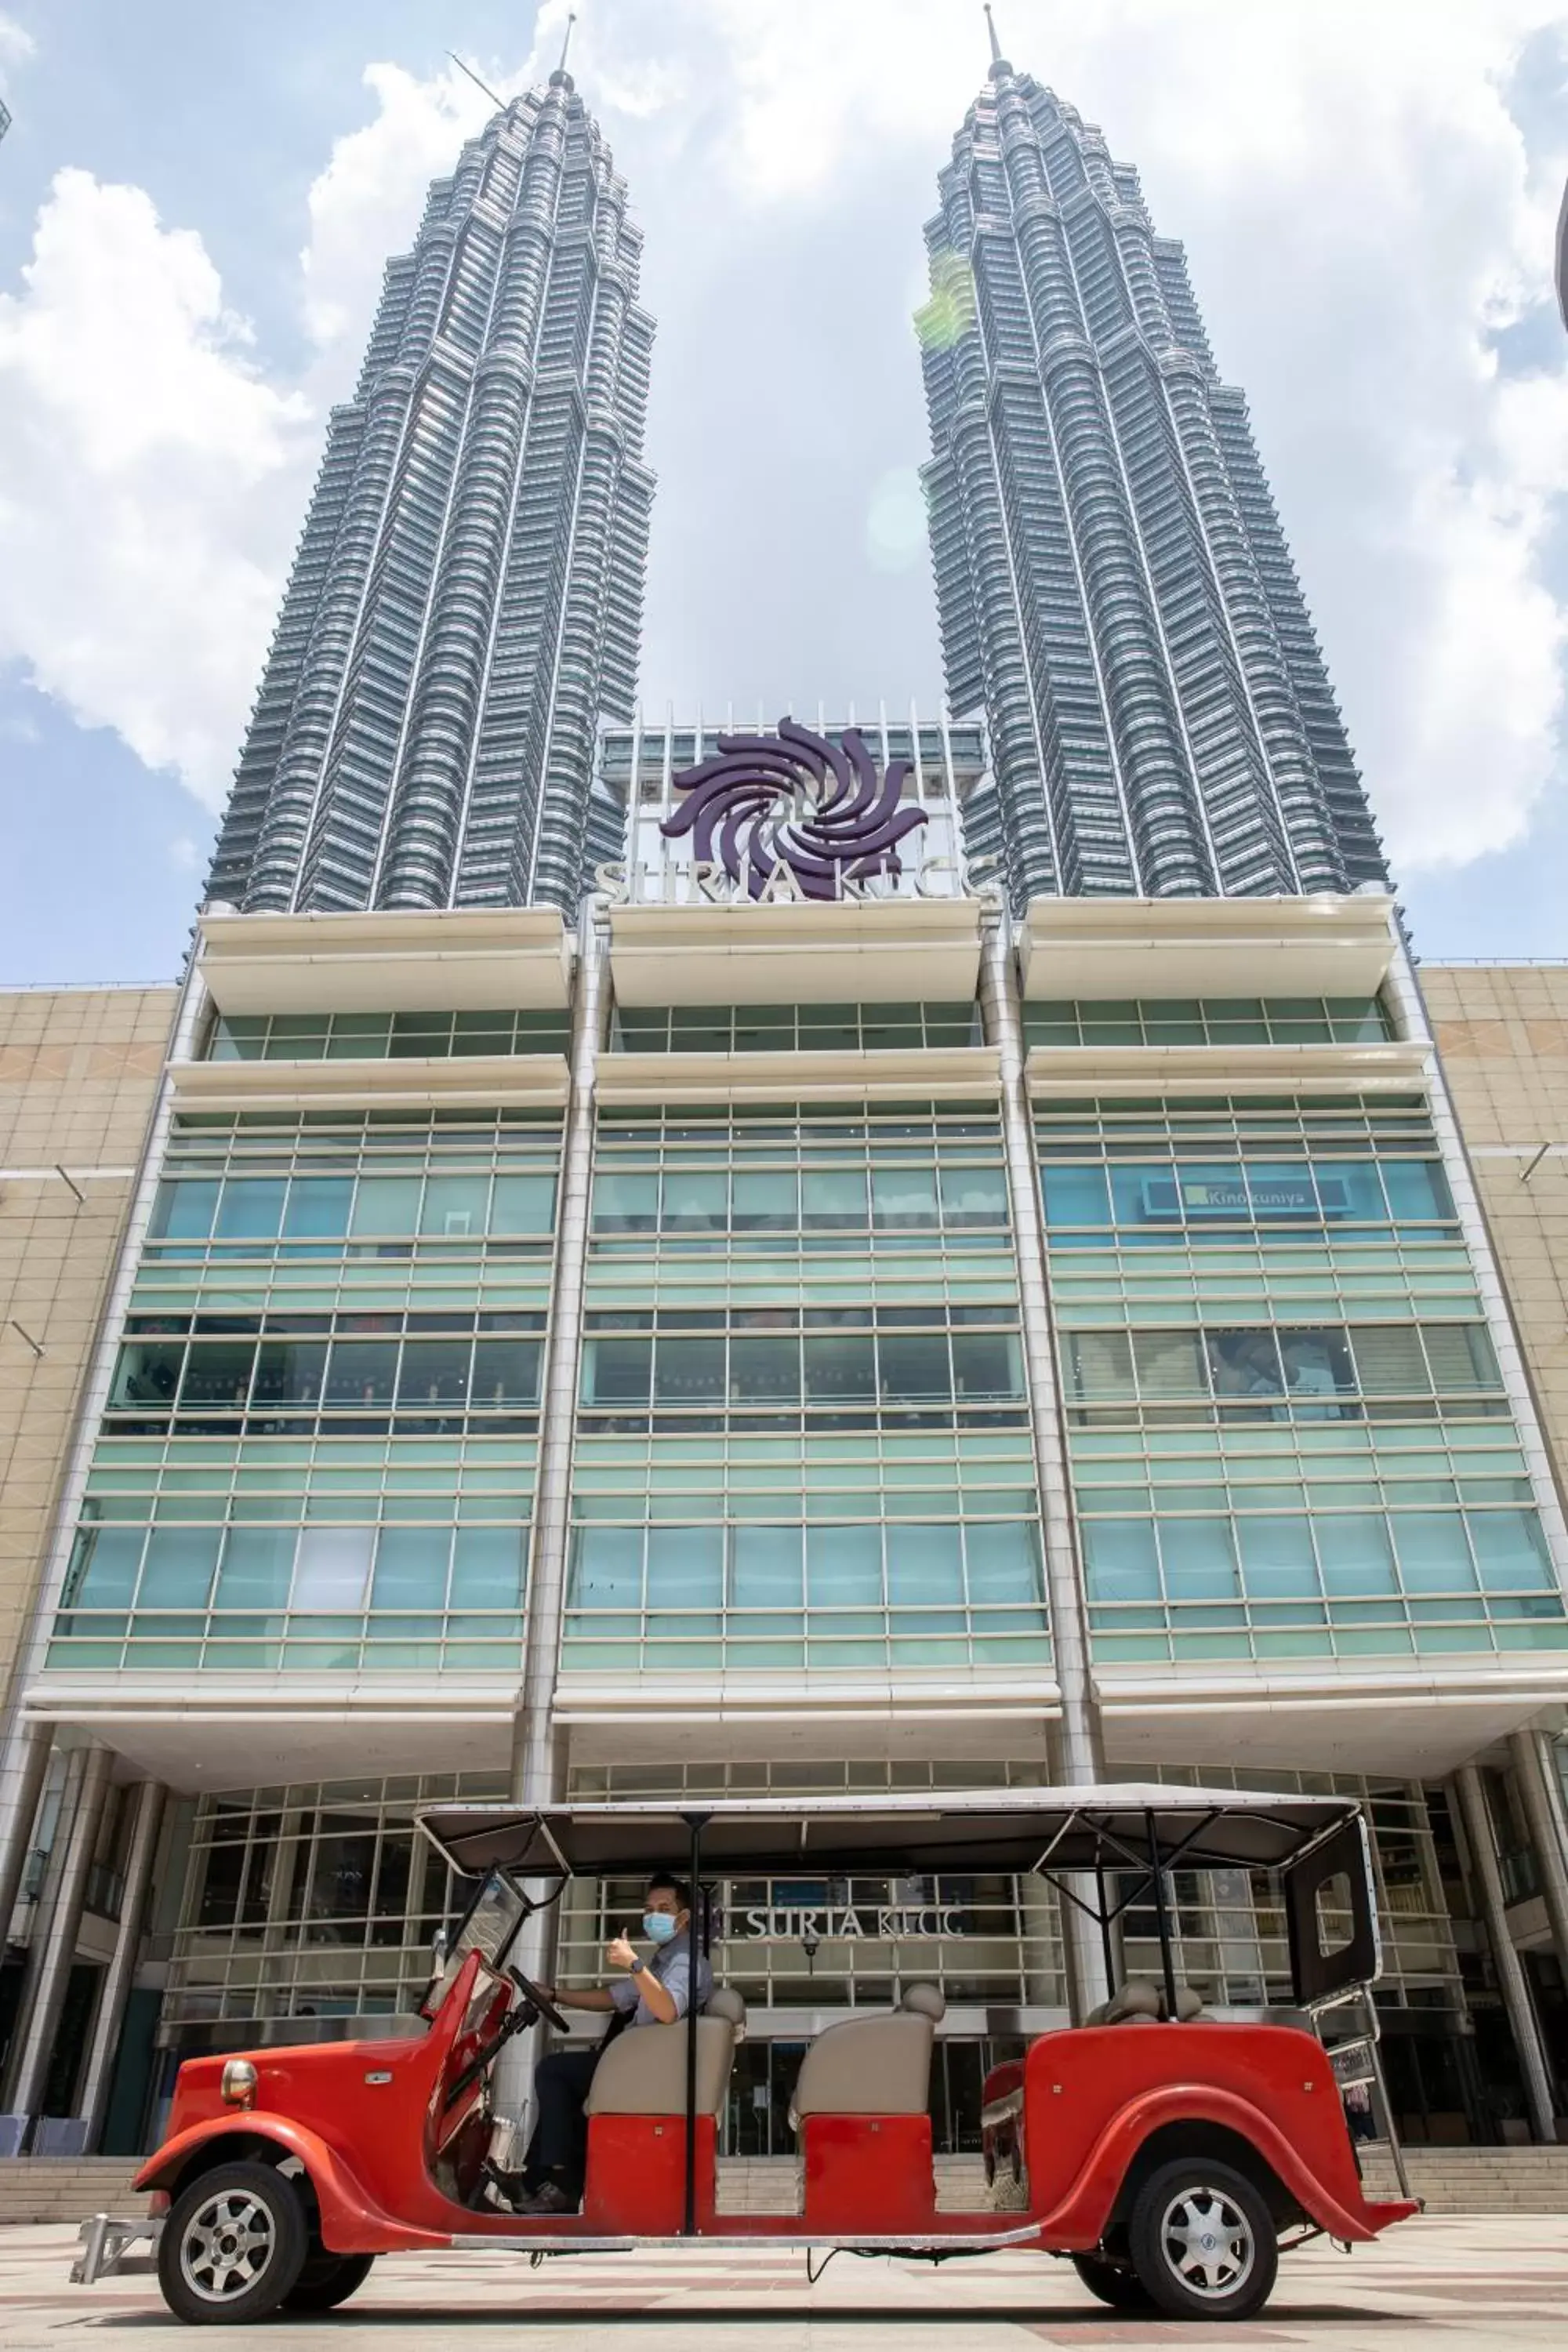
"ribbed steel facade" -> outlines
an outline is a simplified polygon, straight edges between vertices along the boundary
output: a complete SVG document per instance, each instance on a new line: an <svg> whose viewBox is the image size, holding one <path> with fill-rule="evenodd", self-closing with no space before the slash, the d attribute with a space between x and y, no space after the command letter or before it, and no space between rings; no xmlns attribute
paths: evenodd
<svg viewBox="0 0 1568 2352"><path fill-rule="evenodd" d="M585 871L584 833L597 715L632 716L653 478L641 461L653 322L637 303L641 234L627 218L626 186L568 75L557 72L545 89L515 99L465 148L453 177L434 182L413 251L391 261L356 395L332 415L327 449L218 844L208 894L249 911L576 903Z"/></svg>
<svg viewBox="0 0 1568 2352"><path fill-rule="evenodd" d="M1102 136L1033 78L997 60L940 177L942 209L926 228L933 299L918 319L934 453L925 473L949 701L955 714L983 709L990 724L1008 883L1016 904L1037 894L1237 895L1342 889L1386 878L1380 847L1239 393L1218 381L1179 245L1156 236L1132 168L1112 162Z"/></svg>

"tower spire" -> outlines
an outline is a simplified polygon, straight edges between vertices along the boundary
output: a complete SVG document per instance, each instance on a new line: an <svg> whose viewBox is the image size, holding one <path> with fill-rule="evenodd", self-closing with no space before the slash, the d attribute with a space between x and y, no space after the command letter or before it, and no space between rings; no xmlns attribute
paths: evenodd
<svg viewBox="0 0 1568 2352"><path fill-rule="evenodd" d="M1011 68L1002 51L989 0L984 0L984 12L986 17L991 58L991 78L995 80L1010 73Z"/></svg>
<svg viewBox="0 0 1568 2352"><path fill-rule="evenodd" d="M573 30L576 21L575 12L570 12L567 16L563 46L558 70L563 74L566 72L569 51Z"/></svg>

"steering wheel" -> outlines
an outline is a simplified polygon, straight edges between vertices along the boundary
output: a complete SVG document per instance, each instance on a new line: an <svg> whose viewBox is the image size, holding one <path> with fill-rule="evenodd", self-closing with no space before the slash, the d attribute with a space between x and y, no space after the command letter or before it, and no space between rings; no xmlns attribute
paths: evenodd
<svg viewBox="0 0 1568 2352"><path fill-rule="evenodd" d="M564 2035L570 2035L573 2028L551 1999L516 1967L509 1965L507 1973L523 1997L553 2029Z"/></svg>

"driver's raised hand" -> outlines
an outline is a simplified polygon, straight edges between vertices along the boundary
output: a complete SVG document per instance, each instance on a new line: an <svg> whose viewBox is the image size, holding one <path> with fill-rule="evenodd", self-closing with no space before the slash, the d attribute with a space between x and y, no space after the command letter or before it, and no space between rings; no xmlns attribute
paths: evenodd
<svg viewBox="0 0 1568 2352"><path fill-rule="evenodd" d="M629 1939L623 1933L612 1940L606 1948L605 1956L606 1965L614 1969L626 1969L631 1968L637 1957L635 1949Z"/></svg>

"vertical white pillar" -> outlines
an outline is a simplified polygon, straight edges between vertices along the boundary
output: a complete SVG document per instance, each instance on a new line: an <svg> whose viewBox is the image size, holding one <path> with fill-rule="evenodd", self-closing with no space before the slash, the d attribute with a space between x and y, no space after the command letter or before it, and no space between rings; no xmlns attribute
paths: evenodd
<svg viewBox="0 0 1568 2352"><path fill-rule="evenodd" d="M1511 1735L1510 1748L1529 1830L1540 1869L1543 1903L1550 1921L1554 1948L1564 1982L1568 1984L1568 1839L1564 1835L1561 1787L1549 1750L1549 1734L1523 1729Z"/></svg>
<svg viewBox="0 0 1568 2352"><path fill-rule="evenodd" d="M0 1948L4 1946L19 1895L52 1748L53 1725L20 1721L0 1757L0 1821L7 1824L3 1844L0 1848Z"/></svg>
<svg viewBox="0 0 1568 2352"><path fill-rule="evenodd" d="M553 1704L565 1603L570 1528L571 1476L592 1177L596 1066L608 1012L609 933L602 901L585 900L579 920L572 1042L572 1090L563 1142L550 1330L543 1381L538 1480L529 1574L521 1695L514 1723L510 1793L521 1804L542 1804L565 1793L566 1747L553 1722ZM537 2029L509 2042L497 2065L495 2096L497 2111L520 2120L531 2093ZM516 1964L531 1978L550 1979L557 1915L554 1906L533 1915L519 1941Z"/></svg>
<svg viewBox="0 0 1568 2352"><path fill-rule="evenodd" d="M137 1964L164 1805L163 1785L148 1780L137 1788L125 1866L121 1905L113 1952L105 1974L76 2111L88 2121L86 2149L93 2152L103 2127L127 2004Z"/></svg>
<svg viewBox="0 0 1568 2352"><path fill-rule="evenodd" d="M86 1751L79 1771L76 1809L67 1832L62 1808L61 1832L67 1839L62 1867L55 1883L54 1899L37 1923L37 1968L29 1964L33 1997L18 2021L20 2049L13 2074L10 2105L13 2112L37 2114L45 2091L79 1929L87 1885L110 1778L110 1755L107 1749L96 1747Z"/></svg>
<svg viewBox="0 0 1568 2352"><path fill-rule="evenodd" d="M1549 2071L1530 1991L1520 1958L1510 1935L1489 1806L1478 1767L1471 1763L1460 1768L1453 1777L1479 1893L1481 1897L1489 1948L1525 2082L1532 2129L1538 2142L1555 2143L1554 2105Z"/></svg>
<svg viewBox="0 0 1568 2352"><path fill-rule="evenodd" d="M1091 1784L1103 1778L1101 1740L1089 1662L1086 1602L1073 1523L1058 1386L1054 1329L1047 1288L1039 1187L1025 1076L1022 1019L1005 912L988 906L983 916L981 1003L987 1041L997 1049L1001 1068L1001 1113L1039 1497L1053 1655L1060 1697L1057 1773L1064 1782ZM1079 2020L1109 1996L1100 1929L1074 1902L1064 1898L1061 1906L1070 2001Z"/></svg>

